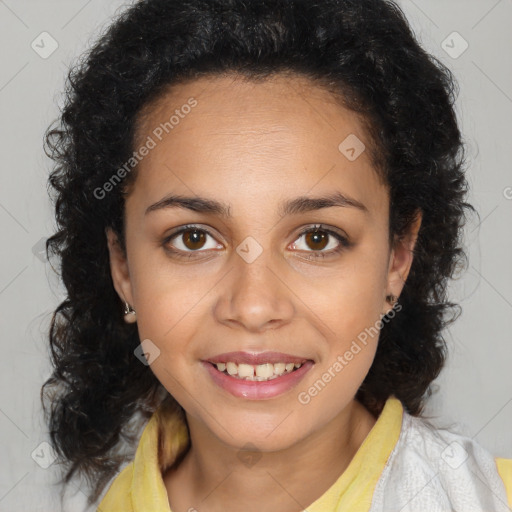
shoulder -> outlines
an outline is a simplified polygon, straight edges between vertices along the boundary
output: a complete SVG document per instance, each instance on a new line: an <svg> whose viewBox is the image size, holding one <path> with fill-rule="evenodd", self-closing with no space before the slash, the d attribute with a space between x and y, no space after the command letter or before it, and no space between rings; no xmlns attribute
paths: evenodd
<svg viewBox="0 0 512 512"><path fill-rule="evenodd" d="M508 504L512 510L512 459L498 458L495 459L499 474L503 481L508 497Z"/></svg>
<svg viewBox="0 0 512 512"><path fill-rule="evenodd" d="M131 488L133 476L133 471L134 463L132 461L117 475L109 487L101 502L98 504L97 512L133 512L133 507L131 497Z"/></svg>
<svg viewBox="0 0 512 512"><path fill-rule="evenodd" d="M445 429L437 428L424 419L411 416L404 411L400 436L376 487L372 512L397 509L407 512L426 510L433 512L440 512L458 510L509 512L507 492L496 459L473 439ZM508 471L511 465L503 463L504 471Z"/></svg>

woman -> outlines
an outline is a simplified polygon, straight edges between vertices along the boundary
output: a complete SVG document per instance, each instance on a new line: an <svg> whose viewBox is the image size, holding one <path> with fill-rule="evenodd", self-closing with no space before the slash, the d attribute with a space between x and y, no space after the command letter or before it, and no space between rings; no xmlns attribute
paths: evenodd
<svg viewBox="0 0 512 512"><path fill-rule="evenodd" d="M473 440L435 427L421 414L432 383L444 365L446 350L443 334L455 305L447 300L447 284L465 255L459 244L467 205L462 141L453 107L455 84L450 72L418 45L399 7L385 0L263 1L144 0L122 13L72 75L61 124L48 133L48 148L57 165L49 180L56 193L57 232L48 242L48 252L58 255L68 296L53 316L50 337L55 373L44 387L59 388L52 397L49 418L54 446L69 464L66 481L78 470L93 482L89 504L97 502L111 477L115 477L98 506L99 511L185 510L380 511L509 510L512 497L512 460L496 459Z"/></svg>

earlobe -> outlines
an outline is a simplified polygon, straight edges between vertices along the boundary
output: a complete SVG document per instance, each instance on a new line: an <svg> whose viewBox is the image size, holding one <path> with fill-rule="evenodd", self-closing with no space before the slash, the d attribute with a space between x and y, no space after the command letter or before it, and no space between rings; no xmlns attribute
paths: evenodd
<svg viewBox="0 0 512 512"><path fill-rule="evenodd" d="M133 298L128 263L125 255L119 243L118 237L111 228L107 228L105 232L107 240L107 244L109 253L110 269L114 287L120 298L120 299L125 307L127 302L130 307L133 305Z"/></svg>
<svg viewBox="0 0 512 512"><path fill-rule="evenodd" d="M414 250L416 246L418 235L422 220L422 212L418 210L415 220L411 224L409 230L401 237L395 239L390 261L388 272L388 278L387 295L392 295L399 297L410 271L414 256Z"/></svg>

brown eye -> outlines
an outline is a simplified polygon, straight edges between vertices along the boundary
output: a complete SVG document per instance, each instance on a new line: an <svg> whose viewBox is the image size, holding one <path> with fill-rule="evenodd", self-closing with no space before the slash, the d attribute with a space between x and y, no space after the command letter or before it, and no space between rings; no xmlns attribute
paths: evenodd
<svg viewBox="0 0 512 512"><path fill-rule="evenodd" d="M292 248L309 254L308 259L320 257L334 256L339 253L344 249L351 246L347 238L338 233L333 230L325 228L321 226L316 226L302 232L297 239L292 245Z"/></svg>
<svg viewBox="0 0 512 512"><path fill-rule="evenodd" d="M311 231L305 235L306 242L311 249L317 250L321 250L325 248L328 244L329 238L331 236L321 231Z"/></svg>
<svg viewBox="0 0 512 512"><path fill-rule="evenodd" d="M206 237L204 232L196 229L188 230L181 233L183 243L187 249L194 250L201 249L205 243Z"/></svg>
<svg viewBox="0 0 512 512"><path fill-rule="evenodd" d="M208 230L192 225L187 225L176 231L162 242L163 246L176 257L184 256L189 257L195 256L195 253L206 253L208 249L223 249L222 244L218 244L213 236Z"/></svg>

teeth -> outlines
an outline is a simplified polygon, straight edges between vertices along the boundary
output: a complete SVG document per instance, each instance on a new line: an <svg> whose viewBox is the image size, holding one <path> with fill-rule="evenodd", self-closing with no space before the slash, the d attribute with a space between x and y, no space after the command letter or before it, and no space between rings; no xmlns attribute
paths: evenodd
<svg viewBox="0 0 512 512"><path fill-rule="evenodd" d="M238 376L242 378L247 377L254 377L254 367L250 365L246 364L239 364L238 367Z"/></svg>
<svg viewBox="0 0 512 512"><path fill-rule="evenodd" d="M232 362L228 362L227 364L226 362L226 369L228 374L234 376L232 375L236 375L238 372L238 368L236 364Z"/></svg>
<svg viewBox="0 0 512 512"><path fill-rule="evenodd" d="M266 364L256 365L256 376L264 378L268 378L272 376L274 373L274 365L269 363Z"/></svg>
<svg viewBox="0 0 512 512"><path fill-rule="evenodd" d="M220 371L241 379L255 381L262 381L271 380L283 374L292 372L292 371L301 367L303 363L267 363L256 365L242 364L237 364L233 362L228 362L224 363L215 363L216 368Z"/></svg>
<svg viewBox="0 0 512 512"><path fill-rule="evenodd" d="M286 367L285 363L275 363L274 366L274 373L278 375L282 375L285 371L285 367Z"/></svg>

